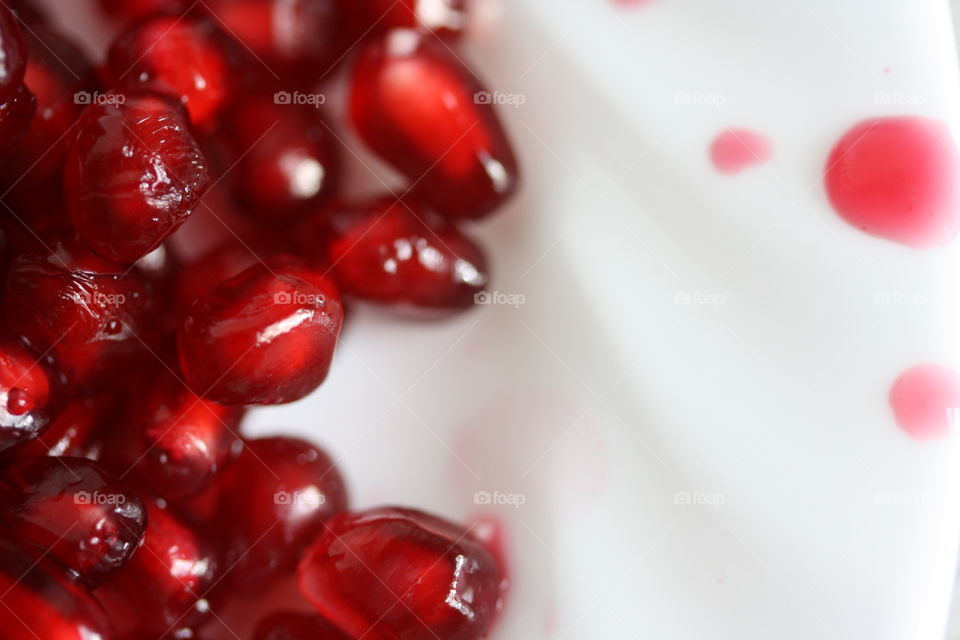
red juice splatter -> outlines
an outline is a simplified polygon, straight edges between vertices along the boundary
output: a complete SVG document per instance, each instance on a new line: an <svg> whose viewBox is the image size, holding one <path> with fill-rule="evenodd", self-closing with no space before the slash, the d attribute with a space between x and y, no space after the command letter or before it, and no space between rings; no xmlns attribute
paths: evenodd
<svg viewBox="0 0 960 640"><path fill-rule="evenodd" d="M952 368L940 364L926 363L908 369L897 378L889 392L889 401L898 425L914 439L927 440L946 437L951 435L956 426L951 419L951 410L960 407L960 375Z"/></svg>
<svg viewBox="0 0 960 640"><path fill-rule="evenodd" d="M744 129L731 128L720 133L711 145L710 154L713 164L718 171L730 175L735 174L752 165L759 164L769 159L772 153L772 145L769 139L761 134Z"/></svg>
<svg viewBox="0 0 960 640"><path fill-rule="evenodd" d="M825 186L832 206L845 221L867 233L918 249L942 246L951 242L960 230L960 201L958 187L960 164L956 146L948 126L940 120L915 117L887 117L863 121L844 134L829 156L825 173Z"/></svg>

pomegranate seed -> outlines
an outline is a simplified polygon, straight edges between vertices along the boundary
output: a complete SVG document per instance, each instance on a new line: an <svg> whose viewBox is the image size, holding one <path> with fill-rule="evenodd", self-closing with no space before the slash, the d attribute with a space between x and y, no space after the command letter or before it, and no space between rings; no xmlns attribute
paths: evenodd
<svg viewBox="0 0 960 640"><path fill-rule="evenodd" d="M280 612L273 614L259 623L254 631L253 640L349 640L342 633L321 618L315 615L290 611L292 612Z"/></svg>
<svg viewBox="0 0 960 640"><path fill-rule="evenodd" d="M96 89L94 68L81 50L75 45L47 27L40 25L31 28L27 33L29 58L23 82L36 97L37 103L36 114L29 131L13 155L3 163L2 176L5 191L13 189L4 198L5 202L12 199L19 210L29 211L31 207L49 219L63 201L62 174L70 140L69 133L84 107L81 103L94 96Z"/></svg>
<svg viewBox="0 0 960 640"><path fill-rule="evenodd" d="M223 404L277 404L295 401L307 395L321 384L327 375L342 323L342 305L333 281L303 267L287 255L256 265L209 291L194 302L178 334L181 368L194 393Z"/></svg>
<svg viewBox="0 0 960 640"><path fill-rule="evenodd" d="M18 145L29 129L36 110L36 98L22 83L12 96L0 105L0 156L7 156L14 152Z"/></svg>
<svg viewBox="0 0 960 640"><path fill-rule="evenodd" d="M395 28L414 28L430 32L443 38L452 40L459 36L467 25L466 0L355 0L345 5L350 25L350 32L356 38L371 35L378 35Z"/></svg>
<svg viewBox="0 0 960 640"><path fill-rule="evenodd" d="M149 500L145 503L147 510L147 526L141 547L126 566L115 578L97 590L97 596L110 615L120 638L158 638L174 630L177 625L189 626L195 617L202 617L196 608L214 579L217 565L196 534L170 513Z"/></svg>
<svg viewBox="0 0 960 640"><path fill-rule="evenodd" d="M61 393L64 382L55 371L49 359L39 359L18 340L8 336L0 336L0 451L5 451L15 446L37 438L49 427L56 412L57 398Z"/></svg>
<svg viewBox="0 0 960 640"><path fill-rule="evenodd" d="M7 102L16 95L22 86L28 55L27 46L17 18L4 3L0 8L0 102Z"/></svg>
<svg viewBox="0 0 960 640"><path fill-rule="evenodd" d="M454 225L413 200L402 202L390 199L384 199L336 218L334 224L339 233L330 250L330 260L334 266L336 279L344 293L382 303L403 303L432 308L465 308L473 305L475 297L488 281L486 260L481 249L460 232Z"/></svg>
<svg viewBox="0 0 960 640"><path fill-rule="evenodd" d="M110 621L96 600L83 588L61 574L60 569L43 559L36 561L28 549L21 548L8 538L0 536L0 591L3 595L3 605L0 609L0 625L4 640L106 640L113 637Z"/></svg>
<svg viewBox="0 0 960 640"><path fill-rule="evenodd" d="M101 393L95 396L84 394L69 400L49 427L37 438L32 440L14 451L18 457L37 456L67 456L85 458L93 460L99 459L103 446L103 432L101 428L110 418L114 409L111 394Z"/></svg>
<svg viewBox="0 0 960 640"><path fill-rule="evenodd" d="M205 4L213 16L225 25L225 30L240 39L266 69L269 75L298 81L315 82L329 71L342 54L343 46L340 30L339 0L207 0Z"/></svg>
<svg viewBox="0 0 960 640"><path fill-rule="evenodd" d="M236 407L225 407L198 397L178 379L163 368L146 375L141 386L146 389L144 396L131 403L120 421L120 432L107 447L111 466L119 471L131 469L136 473L139 482L155 495L170 500L178 500L200 492L228 461L234 443L239 444L237 433L244 410Z"/></svg>
<svg viewBox="0 0 960 640"><path fill-rule="evenodd" d="M433 516L409 509L382 508L364 512L341 514L333 518L302 559L299 568L301 591L322 615L351 637L363 637L378 640L424 640L438 637L447 640L472 640L485 637L498 611L501 594L501 571L491 553L464 529Z"/></svg>
<svg viewBox="0 0 960 640"><path fill-rule="evenodd" d="M4 467L0 489L0 522L5 529L17 537L46 550L87 585L95 587L117 573L131 557L137 548L144 533L146 513L142 501L124 485L92 461L78 458L40 456L16 460Z"/></svg>
<svg viewBox="0 0 960 640"><path fill-rule="evenodd" d="M485 91L471 72L438 39L410 30L396 30L368 44L361 52L353 70L349 117L366 144L411 180L418 195L442 214L462 218L481 218L500 205L514 192L517 185L517 164L506 135L490 103L480 99Z"/></svg>
<svg viewBox="0 0 960 640"><path fill-rule="evenodd" d="M139 273L101 259L72 237L54 241L46 248L35 243L12 261L7 280L4 310L6 324L13 332L25 336L37 350L50 353L71 383L86 385L93 383L110 371L121 367L128 358L142 352L144 338L153 309L150 299L150 288Z"/></svg>
<svg viewBox="0 0 960 640"><path fill-rule="evenodd" d="M233 168L234 191L239 206L249 214L259 216L264 223L282 224L313 209L337 187L340 175L339 146L316 108L299 104L277 104L275 98L262 95L242 102L226 116L221 134L226 146L225 163Z"/></svg>
<svg viewBox="0 0 960 640"><path fill-rule="evenodd" d="M209 181L209 175L203 154L189 130L186 116L178 104L167 98L152 95L124 96L120 94L107 94L105 103L88 106L81 116L77 135L67 161L65 184L71 219L81 239L104 257L123 263L132 263L155 248L185 220L199 200Z"/></svg>
<svg viewBox="0 0 960 640"><path fill-rule="evenodd" d="M248 268L259 262L258 257L249 248L238 242L229 242L198 259L182 271L175 284L175 297L178 316L182 318L195 300L226 280L234 277Z"/></svg>
<svg viewBox="0 0 960 640"><path fill-rule="evenodd" d="M240 46L216 27L212 21L201 18L160 15L130 28L115 40L108 53L107 66L114 88L124 93L155 92L179 99L187 110L194 125L204 129L212 127L215 118L237 91L242 71Z"/></svg>
<svg viewBox="0 0 960 640"><path fill-rule="evenodd" d="M320 449L304 441L292 438L273 437L248 441L239 457L227 471L220 486L219 523L220 535L230 547L228 566L237 565L230 575L235 587L255 587L264 580L293 570L305 547L323 527L323 521L348 507L345 485L332 460Z"/></svg>

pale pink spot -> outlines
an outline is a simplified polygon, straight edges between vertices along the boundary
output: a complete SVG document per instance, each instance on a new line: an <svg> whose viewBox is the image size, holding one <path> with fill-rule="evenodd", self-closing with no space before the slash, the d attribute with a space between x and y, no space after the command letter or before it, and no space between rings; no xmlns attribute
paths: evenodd
<svg viewBox="0 0 960 640"><path fill-rule="evenodd" d="M651 0L611 0L616 5L627 8L631 8L648 5L653 1Z"/></svg>
<svg viewBox="0 0 960 640"><path fill-rule="evenodd" d="M890 74L892 71L893 70L889 67L885 67L883 70L883 73L886 74Z"/></svg>
<svg viewBox="0 0 960 640"><path fill-rule="evenodd" d="M772 154L772 144L766 136L749 130L732 128L721 132L711 145L710 154L713 164L718 171L727 174L735 174L750 166L765 162Z"/></svg>
<svg viewBox="0 0 960 640"><path fill-rule="evenodd" d="M927 248L946 245L960 232L960 191L958 187L960 160L949 126L940 120L915 117L891 117L867 120L856 125L845 134L832 150L826 165L825 186L832 206L845 221L868 234L884 238L914 248Z"/></svg>
<svg viewBox="0 0 960 640"><path fill-rule="evenodd" d="M922 440L941 438L951 435L954 426L951 417L954 409L960 407L960 375L952 368L937 364L927 363L910 368L898 377L890 390L889 399L896 421L901 428L914 438Z"/></svg>

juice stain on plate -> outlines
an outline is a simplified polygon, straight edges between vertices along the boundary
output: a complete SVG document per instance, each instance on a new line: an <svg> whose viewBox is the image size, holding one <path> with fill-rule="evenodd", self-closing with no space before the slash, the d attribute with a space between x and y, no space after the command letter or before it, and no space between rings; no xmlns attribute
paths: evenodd
<svg viewBox="0 0 960 640"><path fill-rule="evenodd" d="M884 117L861 122L846 132L830 153L825 172L825 186L831 204L842 219L866 233L918 249L942 246L951 242L960 230L960 200L958 186L960 159L949 127L940 120L916 117Z"/></svg>
<svg viewBox="0 0 960 640"><path fill-rule="evenodd" d="M913 438L920 440L943 438L951 435L958 429L957 418L960 412L960 374L950 367L932 363L924 363L908 369L897 378L889 392L889 401L898 425Z"/></svg>
<svg viewBox="0 0 960 640"><path fill-rule="evenodd" d="M732 175L737 173L750 166L762 163L769 159L772 154L772 144L766 136L746 129L731 128L721 132L713 142L710 148L710 157L715 168L722 173Z"/></svg>

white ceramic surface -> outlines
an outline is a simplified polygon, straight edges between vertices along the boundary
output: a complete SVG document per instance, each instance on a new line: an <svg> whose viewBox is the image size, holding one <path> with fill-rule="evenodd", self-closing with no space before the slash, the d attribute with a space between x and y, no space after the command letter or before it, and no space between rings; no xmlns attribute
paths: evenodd
<svg viewBox="0 0 960 640"><path fill-rule="evenodd" d="M491 514L503 523L513 586L496 639L505 640L828 638L890 640L942 638L950 599L960 513L957 442L915 442L897 428L886 400L890 384L903 369L926 360L957 364L957 247L919 252L863 234L840 220L827 204L820 177L830 148L848 127L867 116L920 113L960 126L956 54L948 3L944 0L653 0L627 10L604 0L513 0L486 3L466 55L495 89L524 103L501 109L523 159L527 179L521 196L479 233L491 248L499 302L524 297L521 305L492 304L436 325L399 320L367 307L356 309L327 384L307 401L253 414L250 433L303 433L323 443L340 460L358 506L401 502L465 519ZM734 177L721 176L709 163L707 148L718 131L733 125L756 129L774 141L773 159ZM911 295L920 305L878 305L878 292ZM515 504L477 505L476 492L488 492Z"/></svg>

